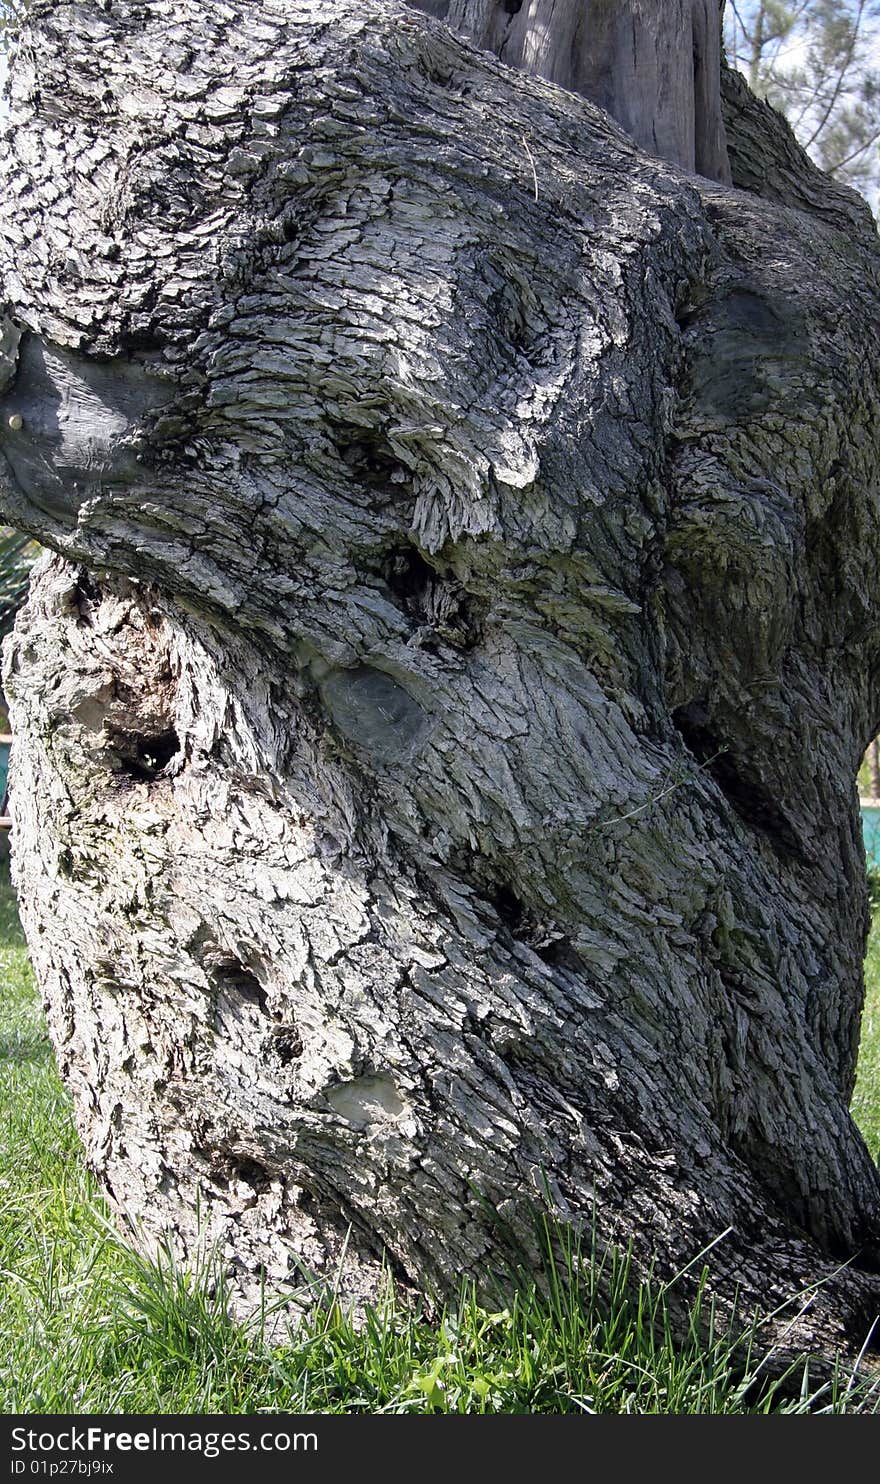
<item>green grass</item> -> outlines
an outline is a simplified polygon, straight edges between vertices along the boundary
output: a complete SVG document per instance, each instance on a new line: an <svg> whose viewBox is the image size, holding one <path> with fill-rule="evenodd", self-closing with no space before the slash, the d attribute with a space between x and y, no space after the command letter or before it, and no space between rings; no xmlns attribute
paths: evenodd
<svg viewBox="0 0 880 1484"><path fill-rule="evenodd" d="M866 995L862 1018L860 1046L856 1085L852 1102L852 1112L876 1161L880 1162L880 878L872 880L872 902L874 913L865 962Z"/></svg>
<svg viewBox="0 0 880 1484"><path fill-rule="evenodd" d="M36 997L10 890L0 882L0 1368L3 1412L46 1413L458 1412L639 1413L848 1412L880 1410L880 1386L846 1374L820 1386L800 1367L781 1382L768 1382L772 1358L761 1349L760 1330L733 1340L717 1332L694 1267L690 1334L674 1336L668 1318L666 1288L631 1283L626 1258L613 1254L589 1260L564 1237L558 1259L549 1259L541 1290L526 1284L494 1310L480 1305L469 1287L435 1320L409 1314L390 1296L357 1329L332 1301L316 1304L287 1344L269 1343L259 1324L239 1325L227 1318L222 1285L207 1262L200 1277L181 1273L171 1256L148 1263L119 1242L82 1160L66 1095L60 1085ZM869 955L873 1009L866 1011L867 1042L859 1084L860 1117L877 1147L880 1088L878 989L880 985L880 936Z"/></svg>

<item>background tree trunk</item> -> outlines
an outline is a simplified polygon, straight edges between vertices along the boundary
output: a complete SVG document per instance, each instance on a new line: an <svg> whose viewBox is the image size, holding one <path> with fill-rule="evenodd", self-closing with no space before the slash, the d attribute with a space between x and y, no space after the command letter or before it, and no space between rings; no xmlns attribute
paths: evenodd
<svg viewBox="0 0 880 1484"><path fill-rule="evenodd" d="M246 1294L299 1281L300 1264L331 1279L344 1248L343 1296L375 1295L384 1251L402 1283L447 1288L535 1251L535 1204L622 1242L668 1273L727 1230L711 1261L720 1298L769 1306L826 1277L790 1343L860 1345L878 1308L880 1178L848 1113L858 1040L866 903L854 777L878 715L878 253L868 210L809 166L782 123L737 81L725 81L734 189L657 164L594 104L506 66L396 0L39 4L16 58L0 203L3 288L11 329L2 339L2 512L52 546L5 658L14 727L15 868L29 943L85 1146L110 1195L147 1238L221 1241Z"/></svg>
<svg viewBox="0 0 880 1484"><path fill-rule="evenodd" d="M538 75L592 99L611 114L646 151L710 178L730 181L720 94L721 16L717 0L412 0L413 6L441 19L510 65Z"/></svg>

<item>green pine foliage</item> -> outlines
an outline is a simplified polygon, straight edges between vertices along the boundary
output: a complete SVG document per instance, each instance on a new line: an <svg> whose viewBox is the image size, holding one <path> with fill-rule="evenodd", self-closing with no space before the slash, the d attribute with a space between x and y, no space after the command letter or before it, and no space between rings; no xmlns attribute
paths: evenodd
<svg viewBox="0 0 880 1484"><path fill-rule="evenodd" d="M728 56L747 78L751 87L785 115L801 143L822 169L854 186L876 204L880 190L880 0L726 0L725 35Z"/></svg>

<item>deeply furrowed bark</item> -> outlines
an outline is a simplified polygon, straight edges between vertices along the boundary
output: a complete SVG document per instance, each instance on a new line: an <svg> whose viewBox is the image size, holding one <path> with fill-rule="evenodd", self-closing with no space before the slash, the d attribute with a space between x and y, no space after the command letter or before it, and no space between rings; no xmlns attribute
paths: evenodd
<svg viewBox="0 0 880 1484"><path fill-rule="evenodd" d="M729 1227L711 1259L719 1295L768 1306L832 1272L790 1340L827 1349L861 1342L878 1308L880 1179L848 1112L857 1049L866 906L854 776L878 715L878 250L870 214L811 167L773 114L727 77L727 143L737 189L649 158L593 103L495 60L396 0L37 4L16 59L0 202L3 516L53 546L5 657L14 726L15 868L30 948L88 1155L113 1199L148 1238L222 1242L243 1292L295 1282L302 1266L332 1278L344 1247L343 1293L369 1298L387 1252L405 1284L443 1289L533 1251L536 1204L674 1270Z"/></svg>

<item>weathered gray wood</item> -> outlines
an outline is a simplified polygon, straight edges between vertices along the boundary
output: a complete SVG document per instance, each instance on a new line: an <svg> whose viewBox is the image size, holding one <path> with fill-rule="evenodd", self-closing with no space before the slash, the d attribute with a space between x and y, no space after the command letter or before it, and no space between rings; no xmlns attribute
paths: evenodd
<svg viewBox="0 0 880 1484"><path fill-rule="evenodd" d="M451 1286L533 1248L534 1202L621 1241L668 1272L730 1227L711 1259L719 1296L769 1305L850 1260L818 1293L788 1343L860 1344L878 1307L880 1180L848 1113L858 1037L866 908L854 774L880 718L877 239L867 209L818 174L748 92L725 80L734 189L658 163L593 103L498 61L397 0L37 4L15 64L0 183L1 308L28 333L3 339L0 495L4 516L53 546L5 658L14 725L15 869L30 946L85 1146L110 1195L147 1235L221 1241L246 1292L296 1281L298 1261L331 1278L346 1242L345 1296L375 1293L384 1249L405 1284ZM79 488L47 503L32 470L58 476L68 450Z"/></svg>
<svg viewBox="0 0 880 1484"><path fill-rule="evenodd" d="M611 114L644 149L713 179L730 180L720 94L721 17L717 0L411 0L415 7L439 18L510 65L541 76L592 99Z"/></svg>

